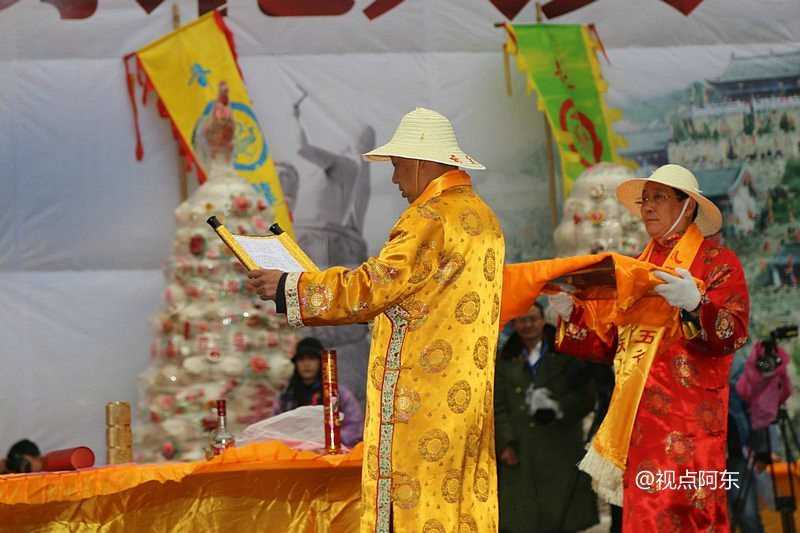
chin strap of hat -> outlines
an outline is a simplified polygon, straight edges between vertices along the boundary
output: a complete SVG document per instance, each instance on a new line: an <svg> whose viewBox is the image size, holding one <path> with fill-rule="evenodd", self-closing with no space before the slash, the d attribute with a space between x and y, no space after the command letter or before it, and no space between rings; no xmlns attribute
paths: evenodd
<svg viewBox="0 0 800 533"><path fill-rule="evenodd" d="M415 198L420 196L420 194L418 182L419 173L420 161L419 159L416 160L415 181Z"/></svg>
<svg viewBox="0 0 800 533"><path fill-rule="evenodd" d="M684 202L682 210L670 228L665 232L664 237L669 236L679 223L686 212L689 204L690 197L687 197Z"/></svg>

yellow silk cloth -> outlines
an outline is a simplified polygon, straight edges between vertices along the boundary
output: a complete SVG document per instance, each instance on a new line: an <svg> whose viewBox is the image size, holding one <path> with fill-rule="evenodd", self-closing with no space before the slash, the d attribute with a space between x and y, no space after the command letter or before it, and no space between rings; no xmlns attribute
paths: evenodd
<svg viewBox="0 0 800 533"><path fill-rule="evenodd" d="M313 452L298 452L279 442L266 442L232 449L208 462L149 465L124 464L74 471L0 476L0 522L2 531L95 531L101 527L109 531L252 531L267 529L273 531L356 531L358 526L360 511L360 478L363 455L361 445L343 455L319 455Z"/></svg>
<svg viewBox="0 0 800 533"><path fill-rule="evenodd" d="M676 275L673 269L666 265L659 267L647 262L612 252L600 254L551 259L524 263L508 264L504 265L503 292L500 319L501 327L511 320L527 312L541 293L552 294L563 290L550 281L562 278L569 279L569 275L576 272L585 272L609 263L613 265L609 275L613 277L611 290L605 285L583 287L576 299L576 305L585 308L584 318L588 327L605 341L613 327L634 323L644 326L669 327L678 323L678 310L667 305L652 289L663 282L652 274L660 270ZM703 282L696 280L702 293ZM603 271L609 270L602 266Z"/></svg>
<svg viewBox="0 0 800 533"><path fill-rule="evenodd" d="M614 360L615 376L614 389L606 416L592 440L586 454L579 464L579 469L587 473L592 477L594 489L598 495L613 505L623 506L623 474L626 467L631 435L639 404L653 361L660 351L668 347L680 331L679 327L652 327L629 324L618 329L618 349Z"/></svg>

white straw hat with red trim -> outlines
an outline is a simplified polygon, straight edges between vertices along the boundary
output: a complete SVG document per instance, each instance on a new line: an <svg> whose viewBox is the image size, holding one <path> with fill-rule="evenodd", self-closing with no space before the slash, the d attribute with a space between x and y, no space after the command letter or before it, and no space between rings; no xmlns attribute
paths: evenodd
<svg viewBox="0 0 800 533"><path fill-rule="evenodd" d="M681 166L674 164L666 164L655 170L647 179L632 179L622 182L616 189L617 198L632 214L641 218L641 210L637 204L640 200L646 183L653 182L681 190L696 201L698 205L698 212L695 222L704 236L714 235L722 228L722 215L719 209L714 203L703 196L696 178L692 172Z"/></svg>
<svg viewBox="0 0 800 533"><path fill-rule="evenodd" d="M485 166L473 159L460 149L452 125L446 117L437 112L419 107L403 116L398 127L390 141L384 145L364 154L363 158L368 161L389 161L391 157L398 157L429 161L452 165L464 168L484 170Z"/></svg>

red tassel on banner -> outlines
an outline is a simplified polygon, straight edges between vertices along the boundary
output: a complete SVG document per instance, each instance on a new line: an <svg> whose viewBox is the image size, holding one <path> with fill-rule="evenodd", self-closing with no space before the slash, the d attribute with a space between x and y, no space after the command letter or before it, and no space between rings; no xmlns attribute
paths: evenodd
<svg viewBox="0 0 800 533"><path fill-rule="evenodd" d="M609 57L608 57L601 39L594 24L590 23L587 27L592 33L596 39L602 53L609 65L611 64Z"/></svg>
<svg viewBox="0 0 800 533"><path fill-rule="evenodd" d="M138 107L136 103L135 92L135 81L134 74L130 72L128 61L131 56L129 55L123 59L125 66L127 84L129 96L133 110L136 139L136 147L135 152L137 160L141 161L143 157L143 147L138 119Z"/></svg>
<svg viewBox="0 0 800 533"><path fill-rule="evenodd" d="M138 121L138 108L135 101L134 78L143 89L142 100L142 105L146 105L148 93L155 88L142 65L138 56L134 53L126 56L125 68L128 75L128 81L129 93L134 111L134 118L137 140L136 156L138 161L143 158L143 148ZM192 168L196 169L198 184L203 184L207 178L206 174L197 162L193 153L184 142L167 109L160 98L156 98L156 105L159 115L169 121L173 137L178 141L178 153L185 158L185 168L187 173L191 172ZM137 63L137 71L135 76L129 72L129 66L126 60L135 56ZM227 28L222 21L222 27L228 32Z"/></svg>
<svg viewBox="0 0 800 533"><path fill-rule="evenodd" d="M139 57L135 55L137 63L137 72L136 74L138 83L139 83L143 90L142 97L142 105L146 105L147 101L147 97L150 91L155 89L152 82L149 78L143 66Z"/></svg>

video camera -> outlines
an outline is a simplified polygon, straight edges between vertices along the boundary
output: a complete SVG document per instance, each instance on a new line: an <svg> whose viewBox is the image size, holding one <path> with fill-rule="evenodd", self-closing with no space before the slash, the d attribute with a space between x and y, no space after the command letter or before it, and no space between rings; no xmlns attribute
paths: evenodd
<svg viewBox="0 0 800 533"><path fill-rule="evenodd" d="M775 347L778 340L796 337L798 336L798 325L783 326L773 329L769 334L769 339L763 341L764 350L764 354L755 361L754 365L761 375L767 377L772 376L777 369L782 363L781 359L777 354Z"/></svg>

